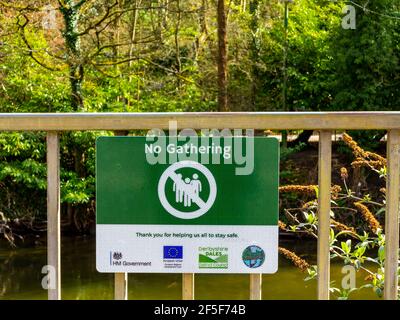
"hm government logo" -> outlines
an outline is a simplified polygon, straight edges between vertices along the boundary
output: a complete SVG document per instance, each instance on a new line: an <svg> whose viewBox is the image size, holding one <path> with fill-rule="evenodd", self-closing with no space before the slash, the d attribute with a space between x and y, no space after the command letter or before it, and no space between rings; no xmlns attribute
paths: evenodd
<svg viewBox="0 0 400 320"><path fill-rule="evenodd" d="M200 163L193 161L180 161L169 166L163 173L160 178L158 185L158 193L159 199L162 205L167 212L176 217L182 219L192 219L197 218L207 213L214 203L217 193L217 188L215 179L210 170Z"/></svg>
<svg viewBox="0 0 400 320"><path fill-rule="evenodd" d="M182 267L183 257L183 246L164 246L163 249L163 257L164 267L170 269L178 269Z"/></svg>
<svg viewBox="0 0 400 320"><path fill-rule="evenodd" d="M264 263L265 259L265 254L264 250L260 247L255 245L250 245L252 246L249 246L244 250L242 255L242 259L245 265L250 268L257 268L261 266Z"/></svg>
<svg viewBox="0 0 400 320"><path fill-rule="evenodd" d="M121 265L121 259L123 258L123 254L121 252L117 251L110 251L110 255L109 259L110 261L110 265L117 266Z"/></svg>
<svg viewBox="0 0 400 320"><path fill-rule="evenodd" d="M118 260L122 259L122 253L120 252L114 252L113 255L113 259Z"/></svg>
<svg viewBox="0 0 400 320"><path fill-rule="evenodd" d="M110 266L119 267L123 266L124 267L151 267L151 261L130 261L122 260L123 256L122 252L116 251L110 251L109 256L109 260Z"/></svg>
<svg viewBox="0 0 400 320"><path fill-rule="evenodd" d="M228 269L228 247L199 247L199 268L210 269Z"/></svg>

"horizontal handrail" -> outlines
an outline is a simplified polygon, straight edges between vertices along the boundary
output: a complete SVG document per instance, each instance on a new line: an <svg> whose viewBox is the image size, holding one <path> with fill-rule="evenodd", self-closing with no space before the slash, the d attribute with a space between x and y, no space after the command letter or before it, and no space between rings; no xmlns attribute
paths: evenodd
<svg viewBox="0 0 400 320"><path fill-rule="evenodd" d="M225 112L221 113L207 112L155 113L0 113L0 131L63 131L86 130L136 130L156 128L164 129L169 127L169 121L177 121L177 128L191 128L196 129L209 128L268 129L279 130L292 129L326 130L349 129L358 129L363 130L378 129L387 130L400 128L400 112L392 112Z"/></svg>

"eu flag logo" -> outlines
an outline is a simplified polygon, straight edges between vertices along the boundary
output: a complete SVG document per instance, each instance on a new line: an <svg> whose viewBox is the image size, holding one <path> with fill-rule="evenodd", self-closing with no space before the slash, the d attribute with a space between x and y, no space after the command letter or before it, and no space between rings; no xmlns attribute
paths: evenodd
<svg viewBox="0 0 400 320"><path fill-rule="evenodd" d="M182 259L183 257L183 246L164 246L164 250L163 255L164 259Z"/></svg>

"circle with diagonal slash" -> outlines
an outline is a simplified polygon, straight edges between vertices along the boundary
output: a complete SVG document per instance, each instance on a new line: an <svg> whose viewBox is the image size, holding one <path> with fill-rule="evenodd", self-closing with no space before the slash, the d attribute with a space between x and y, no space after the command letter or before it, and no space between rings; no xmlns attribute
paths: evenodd
<svg viewBox="0 0 400 320"><path fill-rule="evenodd" d="M215 179L210 170L203 165L197 162L188 160L186 161L181 161L173 164L166 169L161 176L158 185L158 196L161 203L165 210L172 215L178 218L185 219L192 219L197 218L205 214L212 206L216 198L217 190ZM198 208L197 210L190 212L185 212L175 209L169 202L166 196L165 189L166 184L168 179L172 179L175 183L179 178L176 171L182 168L192 168L197 170L201 172L206 178L208 182L210 192L207 201L204 201L197 195L192 194L192 201L197 204Z"/></svg>

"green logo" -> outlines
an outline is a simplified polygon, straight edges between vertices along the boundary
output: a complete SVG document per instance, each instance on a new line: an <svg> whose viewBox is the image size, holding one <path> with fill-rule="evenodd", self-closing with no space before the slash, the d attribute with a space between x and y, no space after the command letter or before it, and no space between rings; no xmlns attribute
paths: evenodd
<svg viewBox="0 0 400 320"><path fill-rule="evenodd" d="M250 245L252 246L249 246L244 250L242 255L242 259L245 265L250 268L257 268L261 266L264 263L265 259L265 254L264 250L260 247L255 245Z"/></svg>
<svg viewBox="0 0 400 320"><path fill-rule="evenodd" d="M220 269L228 269L228 248L224 247L199 247L199 268Z"/></svg>

